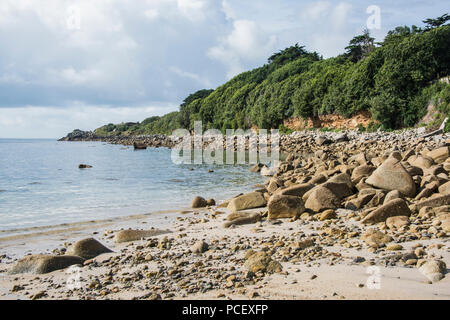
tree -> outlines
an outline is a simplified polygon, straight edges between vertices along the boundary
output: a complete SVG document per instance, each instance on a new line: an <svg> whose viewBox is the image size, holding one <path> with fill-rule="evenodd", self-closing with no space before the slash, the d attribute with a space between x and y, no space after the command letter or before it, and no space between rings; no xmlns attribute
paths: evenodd
<svg viewBox="0 0 450 320"><path fill-rule="evenodd" d="M423 24L424 23L427 25L426 28L427 31L432 29L437 28L441 26L446 24L446 22L450 20L450 15L446 14L443 15L434 19L428 18L430 19L423 20Z"/></svg>
<svg viewBox="0 0 450 320"><path fill-rule="evenodd" d="M297 42L295 45L280 51L276 53L269 57L268 62L276 66L280 66L293 61L303 56L308 56L316 58L316 61L320 59L317 52L308 52L304 46L299 46Z"/></svg>
<svg viewBox="0 0 450 320"><path fill-rule="evenodd" d="M350 42L346 49L351 61L356 63L357 62L364 59L366 57L373 51L375 47L374 42L375 39L370 36L370 32L368 29L364 29L362 35L355 36Z"/></svg>

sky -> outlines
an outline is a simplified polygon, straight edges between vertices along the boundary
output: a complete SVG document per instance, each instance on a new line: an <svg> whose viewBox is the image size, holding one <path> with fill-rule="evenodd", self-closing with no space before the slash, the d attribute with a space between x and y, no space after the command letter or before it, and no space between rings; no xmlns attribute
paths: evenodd
<svg viewBox="0 0 450 320"><path fill-rule="evenodd" d="M317 51L326 58L342 53L352 38L368 26L377 40L381 41L388 31L400 25L422 25L422 20L439 16L450 11L447 1L436 0L418 1L413 0L381 1L241 0L38 0L0 0L0 138L60 138L74 129L92 130L104 124L143 120L148 117L175 111L186 96L200 89L215 88L241 72L263 65L271 54L298 43L311 51Z"/></svg>

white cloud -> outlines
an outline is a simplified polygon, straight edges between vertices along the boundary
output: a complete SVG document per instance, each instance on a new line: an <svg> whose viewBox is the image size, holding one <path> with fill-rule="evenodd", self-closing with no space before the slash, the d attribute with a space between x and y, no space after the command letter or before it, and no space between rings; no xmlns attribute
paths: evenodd
<svg viewBox="0 0 450 320"><path fill-rule="evenodd" d="M220 61L228 66L228 77L230 78L243 70L244 62L255 61L261 62L261 60L267 58L269 54L273 51L276 41L276 36L267 34L256 22L247 20L236 20L233 24L233 29L229 35L219 39L219 44L209 49L208 56L213 59Z"/></svg>
<svg viewBox="0 0 450 320"><path fill-rule="evenodd" d="M175 66L172 66L168 69L172 72L176 74L181 77L191 79L196 81L206 87L210 87L211 85L210 81L207 79L202 78L201 76L195 73L188 72L181 69Z"/></svg>
<svg viewBox="0 0 450 320"><path fill-rule="evenodd" d="M301 18L303 19L312 20L316 20L324 16L329 10L331 6L331 3L327 1L318 1L307 5L305 9L301 11Z"/></svg>
<svg viewBox="0 0 450 320"><path fill-rule="evenodd" d="M59 138L68 134L68 127L71 130L78 128L82 130L90 130L109 123L132 122L141 121L148 117L155 115L162 115L166 113L177 109L177 105L173 104L163 104L159 105L142 107L124 107L116 108L93 106L80 106L63 109L56 107L36 107L32 106L19 108L1 108L2 117L0 117L0 138Z"/></svg>

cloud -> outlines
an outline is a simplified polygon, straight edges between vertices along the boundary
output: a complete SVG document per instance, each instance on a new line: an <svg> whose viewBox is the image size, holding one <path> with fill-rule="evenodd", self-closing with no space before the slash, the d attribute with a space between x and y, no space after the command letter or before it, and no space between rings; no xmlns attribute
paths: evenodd
<svg viewBox="0 0 450 320"><path fill-rule="evenodd" d="M329 57L342 53L351 38L363 30L368 16L365 9L374 2L367 0L318 0L243 1L239 0L106 0L48 0L44 1L22 0L1 0L0 6L0 116L2 135L7 134L5 127L19 135L18 128L25 130L20 136L49 136L52 129L57 137L64 131L69 131L86 123L85 129L92 129L104 122L121 121L119 110L127 110L123 120L137 121L148 112L164 113L164 105L169 112L189 94L203 88L215 88L237 73L263 65L272 53L298 43ZM442 15L447 10L446 1L425 2L400 0L396 2L381 0L377 2L382 12L382 28L374 34L380 41L388 30L400 25L420 24L422 19ZM65 127L44 122L43 114L52 119L52 111ZM81 116L71 117L70 111L91 114L84 123ZM36 127L28 113L39 119L40 127ZM143 110L144 106L161 106L156 109ZM11 123L19 124L15 128Z"/></svg>
<svg viewBox="0 0 450 320"><path fill-rule="evenodd" d="M331 3L327 1L318 1L307 5L303 11L301 13L301 17L304 19L318 20L319 19L325 15L331 6Z"/></svg>
<svg viewBox="0 0 450 320"><path fill-rule="evenodd" d="M227 76L230 78L238 73L243 71L245 62L256 61L260 62L261 59L267 58L270 53L273 52L274 46L276 42L276 36L267 34L256 22L247 20L238 20L233 22L233 28L230 34L225 37L219 39L219 45L209 48L208 56L213 59L220 61L228 66L228 71Z"/></svg>
<svg viewBox="0 0 450 320"><path fill-rule="evenodd" d="M126 107L112 108L105 106L74 106L62 109L57 107L37 107L33 106L16 108L5 108L1 109L2 117L0 117L0 138L59 138L65 136L68 132L69 127L70 131L76 128L83 130L90 130L109 123L134 122L141 121L148 117L155 115L162 115L170 111L174 111L179 107L175 104L166 104L168 103L153 106L141 107Z"/></svg>

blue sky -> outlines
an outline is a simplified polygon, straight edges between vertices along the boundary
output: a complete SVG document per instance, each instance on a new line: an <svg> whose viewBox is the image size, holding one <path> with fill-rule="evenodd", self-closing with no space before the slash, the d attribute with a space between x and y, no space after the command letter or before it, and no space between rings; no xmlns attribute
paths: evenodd
<svg viewBox="0 0 450 320"><path fill-rule="evenodd" d="M76 128L90 130L108 122L139 121L153 115L160 115L177 110L180 103L188 94L203 88L214 88L240 72L262 65L272 53L297 43L328 57L342 53L349 40L366 26L370 14L366 12L369 6L380 7L380 29L371 30L376 39L381 41L389 30L399 25L421 25L422 19L439 16L449 11L448 1L366 1L220 0L77 0L1 0L0 6L0 137L7 138L16 137L57 138Z"/></svg>

